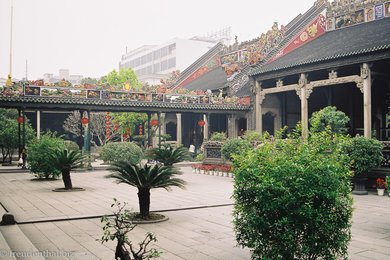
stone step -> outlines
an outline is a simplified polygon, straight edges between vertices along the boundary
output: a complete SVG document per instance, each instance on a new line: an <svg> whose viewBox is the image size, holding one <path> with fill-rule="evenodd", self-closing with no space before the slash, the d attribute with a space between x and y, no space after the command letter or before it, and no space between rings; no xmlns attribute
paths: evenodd
<svg viewBox="0 0 390 260"><path fill-rule="evenodd" d="M11 255L12 251L4 237L2 233L0 231L0 259L9 260L16 260L17 258Z"/></svg>
<svg viewBox="0 0 390 260"><path fill-rule="evenodd" d="M9 248L9 252L14 252L15 258L5 258L4 259L12 259L35 260L44 260L46 257L42 256L38 250L26 236L19 227L18 225L9 225L7 226L0 226L0 232L2 235ZM0 255L0 259L4 258L1 256Z"/></svg>

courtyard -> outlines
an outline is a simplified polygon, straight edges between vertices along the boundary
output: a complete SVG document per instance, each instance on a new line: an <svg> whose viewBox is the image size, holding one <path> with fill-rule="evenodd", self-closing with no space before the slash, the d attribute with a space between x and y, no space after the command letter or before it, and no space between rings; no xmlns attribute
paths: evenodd
<svg viewBox="0 0 390 260"><path fill-rule="evenodd" d="M90 172L72 172L74 186L85 188L83 192L53 192L52 190L62 186L62 180L48 181L37 181L27 172L8 172L3 170L0 176L0 201L3 206L1 214L5 213L5 209L14 215L18 224L13 226L1 226L0 247L2 251L26 252L37 251L58 252L59 256L46 257L46 259L114 259L115 242L101 244L98 240L103 234L100 216L113 213L110 207L113 197L128 204L128 208L138 210L137 190L127 185L114 183L112 179L103 178L109 173L104 169ZM199 174L195 174L189 165L184 164L180 166L184 173L182 178L188 182L186 190L175 188L170 192L161 189L151 191L151 210L163 213L170 219L164 222L138 225L130 234L130 240L136 243L142 240L147 231L154 232L158 240L154 247L162 252L161 259L250 259L250 250L237 247L232 222L233 201L231 197L233 188L232 178ZM349 247L349 259L388 259L390 255L390 227L388 222L390 211L390 200L388 196L379 196L371 192L368 196L354 196L354 209L352 231L352 240ZM37 257L28 259L45 259ZM16 259L3 257L0 259Z"/></svg>

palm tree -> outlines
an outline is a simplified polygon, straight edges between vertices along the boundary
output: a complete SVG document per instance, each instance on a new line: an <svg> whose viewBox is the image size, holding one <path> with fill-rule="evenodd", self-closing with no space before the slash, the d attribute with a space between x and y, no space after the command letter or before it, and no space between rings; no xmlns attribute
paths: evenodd
<svg viewBox="0 0 390 260"><path fill-rule="evenodd" d="M157 148L154 148L150 150L148 156L153 159L162 163L166 166L171 166L175 163L181 162L186 160L190 160L191 158L187 148L181 146L177 148L174 148L168 144L165 144Z"/></svg>
<svg viewBox="0 0 390 260"><path fill-rule="evenodd" d="M59 170L62 174L62 178L64 183L65 189L72 189L72 185L70 173L71 170L81 167L84 159L84 156L78 151L74 151L76 150L69 151L66 149L62 150L57 150L53 152L50 156L51 161L54 167Z"/></svg>
<svg viewBox="0 0 390 260"><path fill-rule="evenodd" d="M140 217L144 219L150 219L150 190L154 188L163 188L170 192L172 185L183 189L186 183L184 180L174 177L177 175L183 174L179 170L171 166L158 166L160 165L148 166L146 163L143 167L138 165L123 161L119 161L117 162L112 162L110 169L113 173L105 177L112 178L117 179L117 183L125 183L135 187L138 189L138 193Z"/></svg>

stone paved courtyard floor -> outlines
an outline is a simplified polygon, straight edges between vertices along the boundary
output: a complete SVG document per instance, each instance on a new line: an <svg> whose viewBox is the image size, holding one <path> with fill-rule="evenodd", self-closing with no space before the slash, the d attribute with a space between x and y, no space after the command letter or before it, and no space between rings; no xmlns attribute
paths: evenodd
<svg viewBox="0 0 390 260"><path fill-rule="evenodd" d="M46 259L113 259L115 243L101 244L98 240L103 235L99 216L112 213L110 206L114 197L122 202L126 201L131 209L138 210L138 200L135 188L122 184L115 184L112 179L106 179L107 171L72 172L73 186L84 187L85 191L68 193L51 191L63 186L62 180L50 181L35 181L29 173L0 173L0 201L4 208L14 215L19 224L14 226L0 226L0 250L5 240L13 251L31 250L57 252L73 252L70 256L64 255L60 257L46 257ZM237 247L232 226L232 178L198 174L194 174L190 167L182 167L184 173L182 177L188 182L187 189L183 190L175 188L170 192L160 189L151 191L151 211L161 211L170 218L166 222L138 225L129 236L134 243L140 241L146 232L151 231L156 234L158 241L154 247L163 252L161 259L250 259L249 250ZM390 198L386 196L381 197L374 194L366 196L355 196L352 235L352 240L349 247L349 259L390 259ZM21 259L44 259L38 257Z"/></svg>

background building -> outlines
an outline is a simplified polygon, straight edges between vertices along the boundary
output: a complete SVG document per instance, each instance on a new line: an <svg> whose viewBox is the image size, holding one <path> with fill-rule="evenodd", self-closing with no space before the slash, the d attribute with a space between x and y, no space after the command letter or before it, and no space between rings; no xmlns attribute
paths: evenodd
<svg viewBox="0 0 390 260"><path fill-rule="evenodd" d="M219 42L230 42L230 28L226 28L217 32L203 36L196 36L189 39L185 39L175 38L165 43L158 45L145 45L130 51L123 54L118 68L132 68L137 75L140 81L153 85L160 84L160 80L166 78L173 71L178 70L182 71L208 51Z"/></svg>
<svg viewBox="0 0 390 260"><path fill-rule="evenodd" d="M54 75L51 73L46 73L43 75L44 77L43 79L45 83L54 83L62 80L63 79L67 80L73 84L80 84L80 83L83 78L83 76L81 75L70 75L69 70L70 69L60 69L59 71L59 75Z"/></svg>

